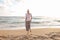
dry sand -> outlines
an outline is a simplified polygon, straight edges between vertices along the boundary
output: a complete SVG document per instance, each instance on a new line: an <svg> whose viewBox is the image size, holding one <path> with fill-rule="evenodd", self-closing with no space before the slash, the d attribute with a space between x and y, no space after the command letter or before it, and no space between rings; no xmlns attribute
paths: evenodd
<svg viewBox="0 0 60 40"><path fill-rule="evenodd" d="M10 35L11 36L19 36L19 39L21 37L23 37L19 40L35 40L36 37L36 40L56 40L60 40L60 28L41 28L39 29L32 29L31 35L32 33L32 35L28 37L27 38L26 33L25 29L19 30L0 30L0 38L2 36L6 36L8 38L7 36ZM18 38L18 37L15 37L17 38ZM24 37L25 39L23 39ZM13 38L14 37L12 37L12 38ZM31 39L28 39L29 38ZM41 39L39 39L39 38L40 38ZM6 40L7 40L7 39L6 38ZM14 38L14 40L15 40L15 39ZM26 37L26 38L25 38L25 37Z"/></svg>

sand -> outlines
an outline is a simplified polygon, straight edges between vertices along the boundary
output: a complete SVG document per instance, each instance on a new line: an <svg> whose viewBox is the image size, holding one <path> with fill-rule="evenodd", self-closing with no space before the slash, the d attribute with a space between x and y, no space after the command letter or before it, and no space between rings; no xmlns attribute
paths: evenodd
<svg viewBox="0 0 60 40"><path fill-rule="evenodd" d="M26 33L25 29L17 30L0 30L0 39L5 40L13 40L11 39L16 40L60 40L60 28L41 28L39 29L32 29L31 35L27 36Z"/></svg>

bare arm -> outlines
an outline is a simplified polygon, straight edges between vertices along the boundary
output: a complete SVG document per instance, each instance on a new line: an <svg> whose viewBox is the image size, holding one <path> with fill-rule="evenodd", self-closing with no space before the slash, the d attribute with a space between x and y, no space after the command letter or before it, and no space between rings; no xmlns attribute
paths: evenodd
<svg viewBox="0 0 60 40"><path fill-rule="evenodd" d="M31 14L31 18L32 20L32 16Z"/></svg>

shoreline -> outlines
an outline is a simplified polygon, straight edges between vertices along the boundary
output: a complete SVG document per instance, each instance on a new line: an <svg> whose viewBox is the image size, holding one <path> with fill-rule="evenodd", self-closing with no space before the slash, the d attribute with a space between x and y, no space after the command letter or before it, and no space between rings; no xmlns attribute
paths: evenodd
<svg viewBox="0 0 60 40"><path fill-rule="evenodd" d="M22 30L27 28L24 27L13 27L9 28L0 28L0 30ZM47 27L43 26L41 27L31 27L31 29L37 29L48 28L48 29L51 28L60 28L60 26L45 26Z"/></svg>

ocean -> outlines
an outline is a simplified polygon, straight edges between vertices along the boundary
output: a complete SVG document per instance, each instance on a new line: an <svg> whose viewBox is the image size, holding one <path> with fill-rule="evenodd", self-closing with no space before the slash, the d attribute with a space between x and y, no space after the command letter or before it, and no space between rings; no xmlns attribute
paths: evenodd
<svg viewBox="0 0 60 40"><path fill-rule="evenodd" d="M20 16L0 16L0 27L1 31L3 29L21 29L25 28L25 18ZM31 28L53 28L51 27L56 28L60 28L60 20L58 19L56 19L52 18L54 19L47 17L35 16L36 17L33 16L31 23Z"/></svg>

